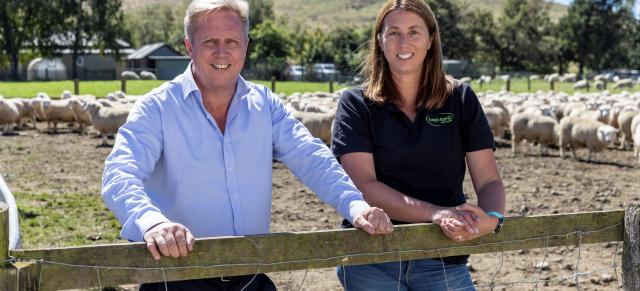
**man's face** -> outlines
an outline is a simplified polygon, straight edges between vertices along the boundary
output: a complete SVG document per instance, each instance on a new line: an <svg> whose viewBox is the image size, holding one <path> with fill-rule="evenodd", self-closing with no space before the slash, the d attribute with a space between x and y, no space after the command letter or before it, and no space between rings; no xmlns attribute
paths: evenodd
<svg viewBox="0 0 640 291"><path fill-rule="evenodd" d="M241 19L237 14L229 10L224 9L201 16L196 19L190 39L185 39L185 44L193 63L193 73L197 83L201 88L209 91L224 89L235 88L237 78L243 68L248 42Z"/></svg>

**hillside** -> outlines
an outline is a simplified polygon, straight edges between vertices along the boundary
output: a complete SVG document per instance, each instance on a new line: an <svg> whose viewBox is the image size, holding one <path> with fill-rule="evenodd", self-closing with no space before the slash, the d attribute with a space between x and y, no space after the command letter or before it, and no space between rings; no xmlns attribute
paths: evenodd
<svg viewBox="0 0 640 291"><path fill-rule="evenodd" d="M319 27L324 29L341 25L354 25L359 26L372 25L376 15L382 4L386 0L273 0L275 13L291 25L299 23L311 28ZM501 13L505 0L453 0L458 2L467 9L492 11L497 18ZM125 9L130 9L148 5L155 5L161 3L175 3L175 0L123 0ZM553 4L551 11L551 18L556 20L566 13L567 7L560 4Z"/></svg>

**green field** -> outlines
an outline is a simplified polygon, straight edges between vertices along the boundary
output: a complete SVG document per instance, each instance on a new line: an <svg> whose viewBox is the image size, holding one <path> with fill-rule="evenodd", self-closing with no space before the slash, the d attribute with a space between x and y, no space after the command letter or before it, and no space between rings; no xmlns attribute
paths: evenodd
<svg viewBox="0 0 640 291"><path fill-rule="evenodd" d="M36 96L38 92L44 92L53 97L60 96L63 90L68 90L73 91L74 86L72 81L59 81L55 82L0 82L0 95L10 98L17 97L30 98ZM329 92L329 83L307 82L276 82L276 91L289 95L295 92L314 92L318 91ZM100 97L105 97L108 93L120 90L121 86L120 81L81 81L79 85L80 94L90 94ZM516 78L511 81L511 91L516 93L531 92L535 92L539 90L550 91L549 83L541 80L532 81L530 90L525 78ZM143 95L164 82L165 81L127 81L127 93L131 95ZM481 86L475 82L472 83L472 87L476 92L495 91L499 91L506 88L506 83L499 80L495 80L488 84ZM573 83L555 83L555 92L561 91L570 94L574 94ZM271 81L266 81L256 80L252 82L271 87ZM334 83L334 90L338 90L346 86ZM640 86L637 86L633 89L627 91L640 91ZM617 93L623 90L615 90L610 93ZM592 93L596 89L591 89Z"/></svg>
<svg viewBox="0 0 640 291"><path fill-rule="evenodd" d="M57 81L53 82L0 82L0 95L7 98L16 97L29 98L34 97L40 92L46 93L53 98L61 95L63 90L70 90L73 94L74 86L73 81ZM79 81L79 94L89 94L104 98L107 94L121 89L121 81ZM329 83L305 82L276 82L276 92L281 92L289 95L295 92L304 92L329 91ZM129 81L125 84L127 88L126 93L132 95L143 95L162 84L164 81L143 81ZM271 87L271 82L257 80L252 82ZM344 87L334 83L334 91Z"/></svg>

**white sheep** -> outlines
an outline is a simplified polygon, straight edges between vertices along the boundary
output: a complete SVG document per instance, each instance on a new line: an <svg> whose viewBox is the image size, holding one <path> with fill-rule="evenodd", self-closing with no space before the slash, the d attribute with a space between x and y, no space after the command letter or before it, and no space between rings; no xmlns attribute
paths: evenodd
<svg viewBox="0 0 640 291"><path fill-rule="evenodd" d="M125 80L138 80L141 78L135 72L131 71L123 71L121 74L121 78Z"/></svg>
<svg viewBox="0 0 640 291"><path fill-rule="evenodd" d="M20 112L16 103L8 99L4 99L3 97L0 101L0 124L3 128L3 134L13 134L13 124L19 122L21 117L20 116Z"/></svg>
<svg viewBox="0 0 640 291"><path fill-rule="evenodd" d="M91 121L89 113L83 109L86 102L90 101L90 99L84 100L81 98L74 97L68 101L69 107L71 108L79 127L79 134L82 135L86 133L86 127L91 125Z"/></svg>
<svg viewBox="0 0 640 291"><path fill-rule="evenodd" d="M505 129L509 128L509 115L504 108L496 107L492 106L488 106L483 108L486 118L495 137L500 138L504 136Z"/></svg>
<svg viewBox="0 0 640 291"><path fill-rule="evenodd" d="M155 74L151 72L145 71L141 71L139 75L141 80L157 80L157 78Z"/></svg>
<svg viewBox="0 0 640 291"><path fill-rule="evenodd" d="M130 109L126 107L105 107L95 101L89 101L85 103L84 110L88 112L91 118L91 122L96 130L99 132L102 137L102 142L101 146L108 146L107 136L116 134L118 130L126 121L130 111Z"/></svg>
<svg viewBox="0 0 640 291"><path fill-rule="evenodd" d="M622 79L616 82L612 88L613 89L630 88L631 88L634 86L634 82L632 79L628 79L628 78L626 79Z"/></svg>
<svg viewBox="0 0 640 291"><path fill-rule="evenodd" d="M576 82L577 78L577 75L572 73L567 73L560 77L560 81L563 82L572 82L570 83Z"/></svg>
<svg viewBox="0 0 640 291"><path fill-rule="evenodd" d="M632 121L637 114L638 116L638 111L632 111L628 110L626 111L622 111L618 116L617 122L619 126L620 134L621 132L620 143L620 149L626 149L627 142L632 142L632 131L631 124L632 126Z"/></svg>
<svg viewBox="0 0 640 291"><path fill-rule="evenodd" d="M19 123L19 128L23 128L28 120L33 123L33 127L37 130L36 115L36 111L33 104L34 104L33 100L31 99L16 98L11 100L16 103L16 105L20 113L21 119Z"/></svg>
<svg viewBox="0 0 640 291"><path fill-rule="evenodd" d="M575 158L575 150L579 148L588 148L588 153L587 161L591 161L591 156L593 152L601 152L609 145L613 143L618 132L618 130L607 124L594 120L577 117L565 117L560 122L558 129L560 154L564 159L564 149L570 146L572 158Z"/></svg>
<svg viewBox="0 0 640 291"><path fill-rule="evenodd" d="M573 86L573 89L576 90L586 89L590 88L590 86L587 80L581 80L576 82L575 82Z"/></svg>
<svg viewBox="0 0 640 291"><path fill-rule="evenodd" d="M640 149L640 114L639 114L633 119L632 124L632 132L634 147L634 157L638 157L638 162L640 162L640 157L639 153Z"/></svg>
<svg viewBox="0 0 640 291"><path fill-rule="evenodd" d="M535 75L530 75L529 78L529 80L539 80L540 78L540 76L538 75L533 74Z"/></svg>
<svg viewBox="0 0 640 291"><path fill-rule="evenodd" d="M464 77L460 79L460 82L464 83L469 84L471 83L472 79L471 77Z"/></svg>
<svg viewBox="0 0 640 291"><path fill-rule="evenodd" d="M53 124L53 132L57 132L57 124L60 122L76 123L76 119L72 109L69 106L68 101L71 99L66 99L64 100L44 100L41 104L43 111L45 119L49 122Z"/></svg>
<svg viewBox="0 0 640 291"><path fill-rule="evenodd" d="M326 113L319 113L307 112L295 111L291 114L297 119L301 121L302 123L309 131L314 137L318 138L327 144L331 143L332 128L334 117L335 119L336 109Z"/></svg>
<svg viewBox="0 0 640 291"><path fill-rule="evenodd" d="M556 143L557 138L555 128L558 123L553 117L527 113L516 113L511 117L510 124L512 136L512 151L515 155L519 143L523 140L538 143L541 155L545 154L548 146Z"/></svg>

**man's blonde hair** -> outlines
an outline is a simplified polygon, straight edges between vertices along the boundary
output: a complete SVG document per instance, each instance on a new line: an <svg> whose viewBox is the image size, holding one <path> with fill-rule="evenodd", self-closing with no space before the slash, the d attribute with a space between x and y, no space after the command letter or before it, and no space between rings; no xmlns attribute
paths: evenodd
<svg viewBox="0 0 640 291"><path fill-rule="evenodd" d="M249 28L249 7L247 1L243 0L194 0L188 6L184 20L184 24L185 34L188 39L191 39L193 34L193 24L199 16L211 13L223 9L227 9L236 13L240 18L244 26L245 37L248 38Z"/></svg>

